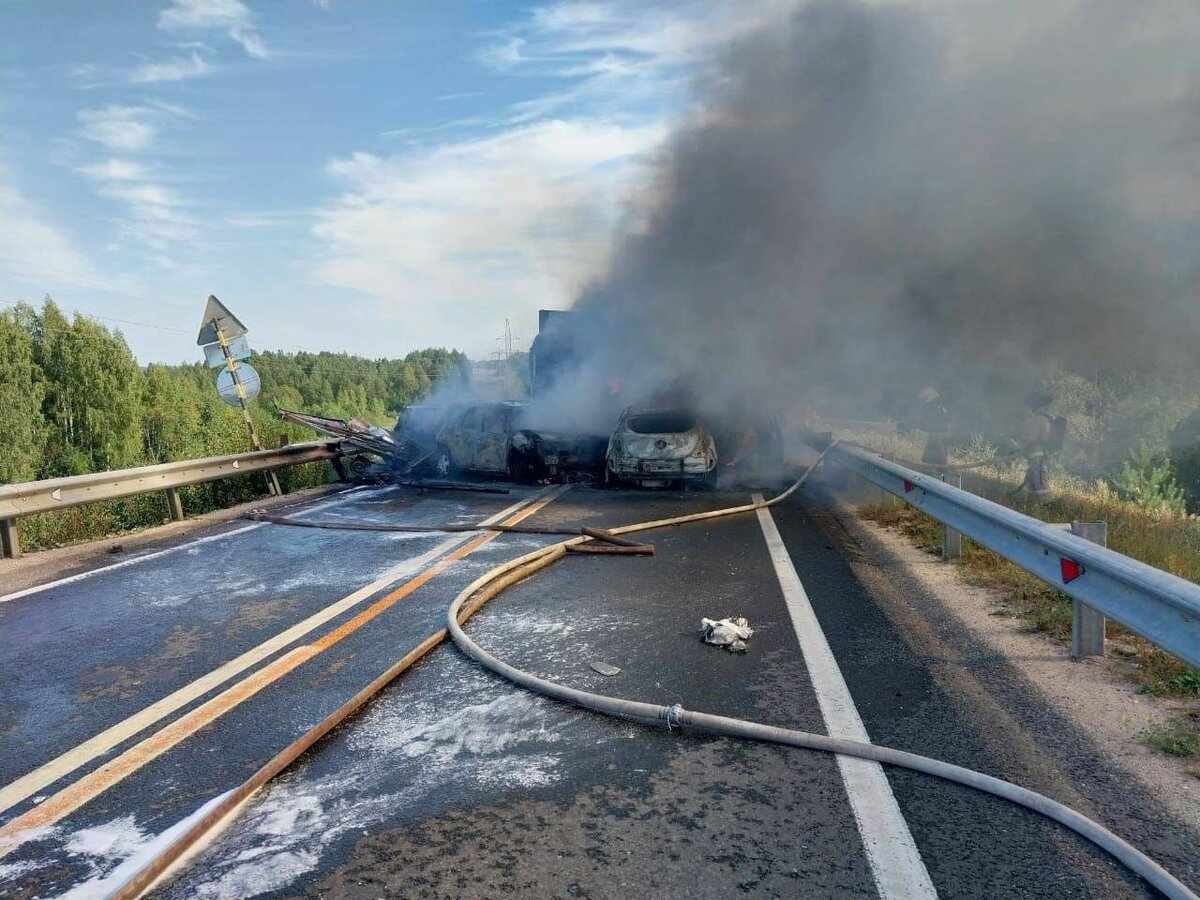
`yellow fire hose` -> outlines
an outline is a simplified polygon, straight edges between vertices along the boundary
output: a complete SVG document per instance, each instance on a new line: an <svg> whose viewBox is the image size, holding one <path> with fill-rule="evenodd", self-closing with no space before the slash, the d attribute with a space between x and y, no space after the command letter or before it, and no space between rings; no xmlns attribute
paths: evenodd
<svg viewBox="0 0 1200 900"><path fill-rule="evenodd" d="M686 710L681 705L666 706L622 699L581 691L516 669L484 650L467 636L461 627L490 600L568 555L568 548L593 540L588 536L578 536L531 552L494 568L470 584L454 599L447 611L447 627L435 632L337 710L274 757L243 784L212 801L153 858L108 896L115 898L138 898L211 832L223 824L248 798L449 636L465 655L514 684L539 694L603 714L648 724L659 722L733 737L781 744L877 761L918 771L1002 797L1063 824L1107 852L1172 900L1200 900L1196 895L1153 860L1094 821L1048 797L994 777L918 755L870 744ZM771 500L606 529L607 534L621 535L733 516L774 506L797 492L837 442L831 443L789 488Z"/></svg>

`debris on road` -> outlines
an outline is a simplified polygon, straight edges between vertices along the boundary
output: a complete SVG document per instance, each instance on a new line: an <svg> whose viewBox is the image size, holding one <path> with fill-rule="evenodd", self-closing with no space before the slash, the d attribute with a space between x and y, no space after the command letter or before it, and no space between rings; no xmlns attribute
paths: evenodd
<svg viewBox="0 0 1200 900"><path fill-rule="evenodd" d="M604 676L611 677L617 675L622 671L620 668L603 662L594 661L589 663L590 667L598 673Z"/></svg>
<svg viewBox="0 0 1200 900"><path fill-rule="evenodd" d="M477 484L462 482L424 480L420 481L395 481L396 486L403 487L434 490L461 491L479 493L504 494L511 493L510 489L491 485Z"/></svg>
<svg viewBox="0 0 1200 900"><path fill-rule="evenodd" d="M568 544L565 548L568 553L585 554L618 555L655 555L655 545L647 544L621 545L613 543L586 543L584 544Z"/></svg>
<svg viewBox="0 0 1200 900"><path fill-rule="evenodd" d="M754 633L745 617L730 617L718 620L702 618L701 627L701 636L703 641L714 645L723 646L731 652L746 652L748 648L746 642Z"/></svg>

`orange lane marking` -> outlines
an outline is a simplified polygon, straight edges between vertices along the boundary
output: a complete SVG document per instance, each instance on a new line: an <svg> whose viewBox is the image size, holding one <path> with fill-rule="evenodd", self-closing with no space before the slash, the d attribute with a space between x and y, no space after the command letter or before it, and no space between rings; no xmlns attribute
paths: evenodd
<svg viewBox="0 0 1200 900"><path fill-rule="evenodd" d="M87 775L64 787L39 805L0 827L0 858L22 843L22 833L52 825L82 806L298 667L336 644L437 576L452 564L499 536L501 532L484 532L437 562L428 569L391 592L336 629L311 644L298 647L214 697L191 712L161 729ZM561 494L560 489L505 520L504 525L514 525L534 514Z"/></svg>

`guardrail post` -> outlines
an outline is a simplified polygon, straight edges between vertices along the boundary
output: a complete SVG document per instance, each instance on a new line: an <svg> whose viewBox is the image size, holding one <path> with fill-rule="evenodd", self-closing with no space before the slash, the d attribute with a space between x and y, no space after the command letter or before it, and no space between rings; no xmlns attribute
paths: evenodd
<svg viewBox="0 0 1200 900"><path fill-rule="evenodd" d="M10 559L19 559L22 554L20 546L16 519L5 519L0 521L0 544L2 548L4 557Z"/></svg>
<svg viewBox="0 0 1200 900"><path fill-rule="evenodd" d="M1077 600L1072 600L1072 628L1071 657L1077 659L1087 656L1100 656L1104 655L1105 639L1105 616ZM1071 533L1103 546L1107 546L1107 522L1079 522L1071 522Z"/></svg>
<svg viewBox="0 0 1200 900"><path fill-rule="evenodd" d="M890 508L896 505L898 501L896 497L882 487L871 485L874 489L874 501L884 508ZM881 458L891 462L895 462L895 452L885 452L880 454Z"/></svg>
<svg viewBox="0 0 1200 900"><path fill-rule="evenodd" d="M169 513L172 521L181 521L185 518L183 509L181 499L176 488L167 488L165 492L166 496Z"/></svg>
<svg viewBox="0 0 1200 900"><path fill-rule="evenodd" d="M942 524L942 560L958 559L961 555L962 547L962 534L949 526ZM944 473L940 476L942 481L956 488L961 488L962 477L961 473Z"/></svg>

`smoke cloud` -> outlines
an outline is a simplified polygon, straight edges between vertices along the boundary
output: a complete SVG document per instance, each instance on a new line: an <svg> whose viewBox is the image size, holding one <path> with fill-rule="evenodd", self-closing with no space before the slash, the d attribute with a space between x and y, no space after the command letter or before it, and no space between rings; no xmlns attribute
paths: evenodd
<svg viewBox="0 0 1200 900"><path fill-rule="evenodd" d="M883 412L890 394L912 395L928 384L954 399L959 425L982 425L1019 407L1027 391L1054 370L1092 374L1114 368L1169 369L1195 359L1200 317L1196 248L1200 243L1200 7L1192 0L981 0L872 5L856 0L817 0L797 6L776 25L732 43L694 86L694 109L669 142L603 274L575 303L581 371L558 382L562 409L591 409L597 427L609 427L616 407L675 398L718 416L754 406L856 415Z"/></svg>

